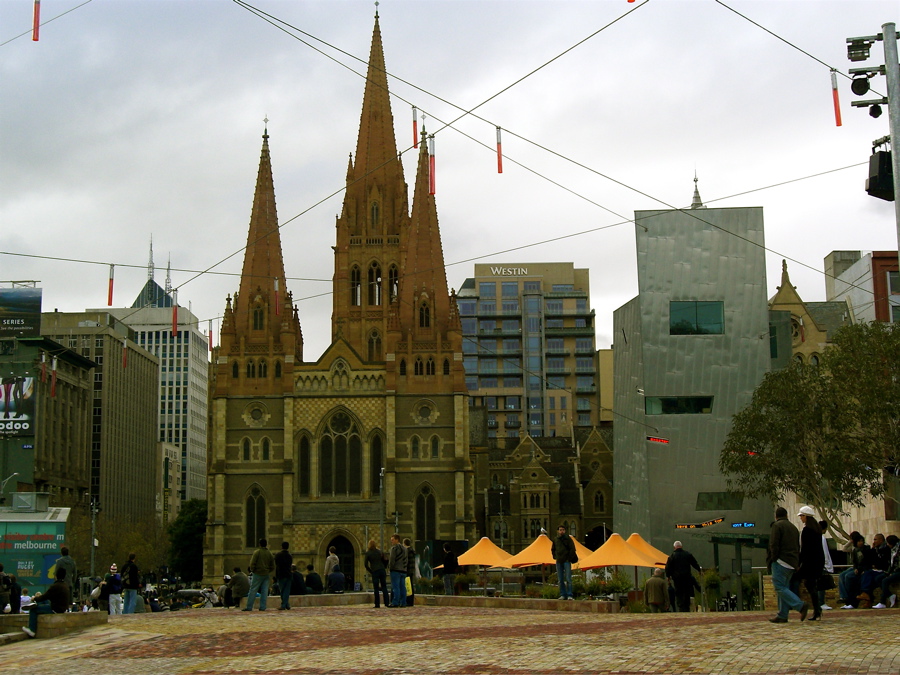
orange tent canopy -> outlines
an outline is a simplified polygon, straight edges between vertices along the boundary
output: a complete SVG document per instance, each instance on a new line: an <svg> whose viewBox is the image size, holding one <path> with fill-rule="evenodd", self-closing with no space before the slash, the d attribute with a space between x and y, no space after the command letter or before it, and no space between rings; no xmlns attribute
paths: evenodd
<svg viewBox="0 0 900 675"><path fill-rule="evenodd" d="M551 552L553 541L545 534L540 534L537 539L519 553L506 560L502 567L511 568L516 568L546 564L556 564ZM592 553L588 548L583 545L575 538L570 536L575 546L580 561Z"/></svg>
<svg viewBox="0 0 900 675"><path fill-rule="evenodd" d="M484 565L492 567L497 566L504 566L505 561L509 559L512 555L495 545L488 537L483 537L477 544L458 557L458 564L463 565Z"/></svg>
<svg viewBox="0 0 900 675"><path fill-rule="evenodd" d="M645 554L629 545L619 534L612 534L606 542L589 556L578 563L578 568L585 569L620 565L625 566L654 567L658 566L656 560L652 556Z"/></svg>
<svg viewBox="0 0 900 675"><path fill-rule="evenodd" d="M626 541L626 543L656 560L658 564L664 566L668 559L668 555L657 549L650 544L637 533L633 533Z"/></svg>

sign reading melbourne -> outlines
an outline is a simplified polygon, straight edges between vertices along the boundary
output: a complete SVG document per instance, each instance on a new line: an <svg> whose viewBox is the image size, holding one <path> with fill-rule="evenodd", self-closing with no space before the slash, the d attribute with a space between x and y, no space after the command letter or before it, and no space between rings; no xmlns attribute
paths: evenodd
<svg viewBox="0 0 900 675"><path fill-rule="evenodd" d="M28 288L0 288L0 338L19 337L35 337L40 335L42 289L30 287Z"/></svg>
<svg viewBox="0 0 900 675"><path fill-rule="evenodd" d="M36 380L32 377L28 377L11 375L7 377L0 376L0 434L15 436L35 436L34 416L35 417Z"/></svg>

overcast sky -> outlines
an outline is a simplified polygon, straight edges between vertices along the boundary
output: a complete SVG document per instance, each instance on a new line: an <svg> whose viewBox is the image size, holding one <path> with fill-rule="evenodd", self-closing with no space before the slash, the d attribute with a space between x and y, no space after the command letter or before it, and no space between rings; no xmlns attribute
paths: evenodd
<svg viewBox="0 0 900 675"><path fill-rule="evenodd" d="M888 121L850 107L849 80L839 77L843 127L835 127L829 69L730 10L729 6L845 74L849 68L884 63L881 42L866 65L848 62L845 38L879 33L884 22L900 20L897 1L729 0L580 1L383 0L378 7L390 84L398 146L405 151L412 141L411 104L426 114L428 131L436 131L436 196L449 284L457 289L478 262L514 263L570 261L589 270L599 349L611 344L613 311L637 294L633 211L690 205L695 170L702 198L712 207L764 206L769 294L774 294L785 255L795 285L806 300L824 300L823 257L834 249L883 250L898 248L893 204L867 196L864 187L872 140L888 134ZM316 360L330 341L332 251L349 153L355 150L364 81L364 68L372 33L375 3L352 0L256 0L250 4L353 56L306 38L334 61L229 0L93 0L42 27L38 43L31 40L32 0L2 0L0 9L0 149L0 280L40 280L44 311L75 311L106 305L108 264L116 263L115 306L129 306L146 280L151 234L159 284L170 256L179 299L204 322L223 313L226 295L237 289L259 158L264 117L268 122L279 222L295 218L282 228L286 273L301 315L306 360ZM476 115L442 128L464 110L476 106L620 17L624 17L476 110ZM44 22L76 7L84 0L42 0ZM503 126L504 172L498 175L494 150L496 125ZM860 166L739 196L733 195L852 165ZM402 157L409 185L413 185L414 152ZM211 274L188 280L236 251ZM25 255L99 262L88 264L21 256ZM886 92L884 77L876 77L873 88ZM548 244L548 238L585 233Z"/></svg>

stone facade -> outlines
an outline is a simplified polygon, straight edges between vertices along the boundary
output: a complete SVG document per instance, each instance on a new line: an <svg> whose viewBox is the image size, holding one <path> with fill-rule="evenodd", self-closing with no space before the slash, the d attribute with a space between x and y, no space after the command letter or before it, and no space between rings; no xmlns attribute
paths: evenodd
<svg viewBox="0 0 900 675"><path fill-rule="evenodd" d="M379 24L376 17L356 155L349 165L343 208L336 227L332 344L316 361L304 361L299 315L284 284L285 267L279 235L268 137L265 133L239 292L227 299L220 344L211 367L210 437L208 491L209 504L204 577L210 583L237 566L246 567L259 538L267 538L274 551L287 541L298 568L312 563L321 573L328 548L335 546L344 572L354 581L363 582L363 554L370 538L383 548L394 531L419 542L475 538L474 471L469 457L468 410L457 303L447 287L434 196L428 189L429 155L422 141L411 211L394 135Z"/></svg>

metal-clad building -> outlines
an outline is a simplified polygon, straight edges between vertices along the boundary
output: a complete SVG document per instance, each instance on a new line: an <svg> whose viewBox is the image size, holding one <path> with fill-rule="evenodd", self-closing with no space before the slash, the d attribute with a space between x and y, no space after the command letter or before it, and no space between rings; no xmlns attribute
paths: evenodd
<svg viewBox="0 0 900 675"><path fill-rule="evenodd" d="M614 529L625 537L636 531L666 552L680 538L706 568L714 563L708 534L768 534L772 513L772 504L745 499L726 490L725 480L718 470L718 459L734 414L745 407L771 363L762 208L704 209L697 194L692 210L638 211L635 215L637 246L639 295L614 313L615 509ZM720 550L720 568L731 573L731 548Z"/></svg>

